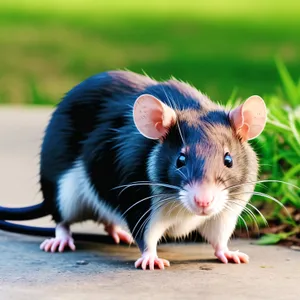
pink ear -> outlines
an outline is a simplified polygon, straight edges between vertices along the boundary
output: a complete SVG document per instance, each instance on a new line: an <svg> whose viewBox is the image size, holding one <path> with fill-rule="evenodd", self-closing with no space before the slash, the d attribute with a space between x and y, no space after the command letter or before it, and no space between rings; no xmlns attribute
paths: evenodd
<svg viewBox="0 0 300 300"><path fill-rule="evenodd" d="M233 110L229 112L229 117L237 133L242 139L244 141L250 140L255 138L260 135L264 128L266 123L267 117L267 111L266 106L262 98L258 96L250 96L244 103Z"/></svg>
<svg viewBox="0 0 300 300"><path fill-rule="evenodd" d="M163 103L155 97L148 94L144 94L137 98L134 105L133 112L134 121L137 128L141 134L150 139L159 139L164 137L167 133L169 129L176 121L176 115L174 110L168 106Z"/></svg>

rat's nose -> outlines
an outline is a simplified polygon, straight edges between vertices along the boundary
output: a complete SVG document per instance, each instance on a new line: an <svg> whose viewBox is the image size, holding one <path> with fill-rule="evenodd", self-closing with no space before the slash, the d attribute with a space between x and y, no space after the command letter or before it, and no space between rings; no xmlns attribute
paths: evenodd
<svg viewBox="0 0 300 300"><path fill-rule="evenodd" d="M204 197L200 197L194 196L194 201L197 207L208 207L212 201L213 199L213 197L208 196Z"/></svg>

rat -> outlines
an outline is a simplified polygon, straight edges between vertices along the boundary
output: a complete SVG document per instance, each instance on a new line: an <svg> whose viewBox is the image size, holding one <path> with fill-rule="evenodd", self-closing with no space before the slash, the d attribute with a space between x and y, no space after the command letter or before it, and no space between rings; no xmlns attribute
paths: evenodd
<svg viewBox="0 0 300 300"><path fill-rule="evenodd" d="M136 260L135 267L145 269L163 269L170 265L169 261L157 255L157 243L164 237L178 238L186 236L193 231L198 231L204 239L211 244L215 255L221 262L248 263L248 255L238 251L229 250L228 243L235 228L238 218L250 199L258 174L258 158L248 141L257 137L263 130L266 124L267 110L263 99L256 95L250 97L240 105L230 110L214 102L189 84L172 79L161 83L146 76L128 71L108 71L87 78L69 91L57 105L46 128L40 155L40 183L44 202L38 207L51 214L56 224L55 237L46 239L39 247L46 252L61 252L68 248L76 250L70 227L73 223L91 220L104 224L105 231L117 242L136 243L142 255Z"/></svg>

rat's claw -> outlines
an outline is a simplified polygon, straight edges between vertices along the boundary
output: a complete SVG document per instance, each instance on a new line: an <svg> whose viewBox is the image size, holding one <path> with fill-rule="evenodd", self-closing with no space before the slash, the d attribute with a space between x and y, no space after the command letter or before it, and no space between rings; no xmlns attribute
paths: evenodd
<svg viewBox="0 0 300 300"><path fill-rule="evenodd" d="M232 254L232 258L235 263L240 264L241 262L238 254L238 250L237 252L233 252Z"/></svg>
<svg viewBox="0 0 300 300"><path fill-rule="evenodd" d="M76 245L75 247L74 240L73 239L69 239L68 241L68 245L71 250L74 251L76 250ZM59 252L62 252L64 248L63 247L62 251Z"/></svg>
<svg viewBox="0 0 300 300"><path fill-rule="evenodd" d="M149 257L145 259L142 261L142 262L141 266L143 270L146 270L148 264L149 266L150 264L150 259L152 258Z"/></svg>
<svg viewBox="0 0 300 300"><path fill-rule="evenodd" d="M135 263L135 268L138 268L141 264L143 260L143 258L139 258Z"/></svg>
<svg viewBox="0 0 300 300"><path fill-rule="evenodd" d="M67 245L68 241L67 240L63 240L65 241L62 241L59 245L58 251L61 252L63 252L64 249Z"/></svg>
<svg viewBox="0 0 300 300"><path fill-rule="evenodd" d="M239 252L238 255L239 258L241 263L249 263L249 256L247 254Z"/></svg>
<svg viewBox="0 0 300 300"><path fill-rule="evenodd" d="M168 260L158 258L157 255L150 254L148 253L144 253L141 258L140 258L135 262L135 266L136 268L140 267L144 270L148 269L147 268L147 266L150 270L154 270L156 266L157 267L160 269L164 269L166 265L167 268L168 266L169 268L170 264Z"/></svg>
<svg viewBox="0 0 300 300"><path fill-rule="evenodd" d="M228 261L223 251L217 251L216 250L215 255L219 260L225 264L229 263L228 262Z"/></svg>
<svg viewBox="0 0 300 300"><path fill-rule="evenodd" d="M55 239L53 242L53 243L51 247L51 252L56 252L56 248L57 249L61 242L59 239Z"/></svg>
<svg viewBox="0 0 300 300"><path fill-rule="evenodd" d="M43 250L45 246L49 241L49 239L45 239L47 240L43 240L45 241L40 244L40 249Z"/></svg>
<svg viewBox="0 0 300 300"><path fill-rule="evenodd" d="M248 263L249 261L249 256L241 252L237 251L231 251L227 249L223 250L218 250L215 252L215 256L221 261L226 264L227 262L228 264L228 260L238 264L243 263Z"/></svg>

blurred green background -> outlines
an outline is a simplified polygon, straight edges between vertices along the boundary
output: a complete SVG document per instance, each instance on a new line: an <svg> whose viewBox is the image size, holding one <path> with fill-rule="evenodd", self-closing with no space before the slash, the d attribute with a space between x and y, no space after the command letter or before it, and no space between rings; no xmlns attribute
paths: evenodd
<svg viewBox="0 0 300 300"><path fill-rule="evenodd" d="M300 73L300 2L291 0L281 1L248 0L208 1L187 0L183 1L162 1L154 0L146 2L134 0L121 1L71 0L36 1L32 0L0 0L0 103L19 103L52 104L58 102L65 92L90 75L110 69L129 69L140 73L144 72L157 79L167 79L172 75L192 84L215 100L225 102L235 90L237 96L245 98L252 94L264 95L275 92L280 83L274 60L279 56L288 68L292 76L297 78Z"/></svg>
<svg viewBox="0 0 300 300"><path fill-rule="evenodd" d="M190 83L216 101L230 104L254 94L261 95L266 101L269 112L268 124L262 135L252 143L260 158L262 179L281 180L300 187L300 1L288 0L283 1L255 0L165 1L153 0L146 2L134 0L121 1L69 0L36 1L32 0L0 0L0 104L33 104L54 105L75 85L93 74L113 69L127 69L140 73L145 73L158 80L165 80L172 76ZM254 230L250 230L250 236L257 236L256 226L263 228L260 232L265 234L259 243L281 243L300 245L300 190L287 184L268 182L265 188L257 184L258 193L252 198L256 208L260 210L271 226L264 228L264 219L249 203L248 208L255 213L255 219L248 209L243 214L249 227L254 218ZM274 197L285 206L286 210L269 197Z"/></svg>

